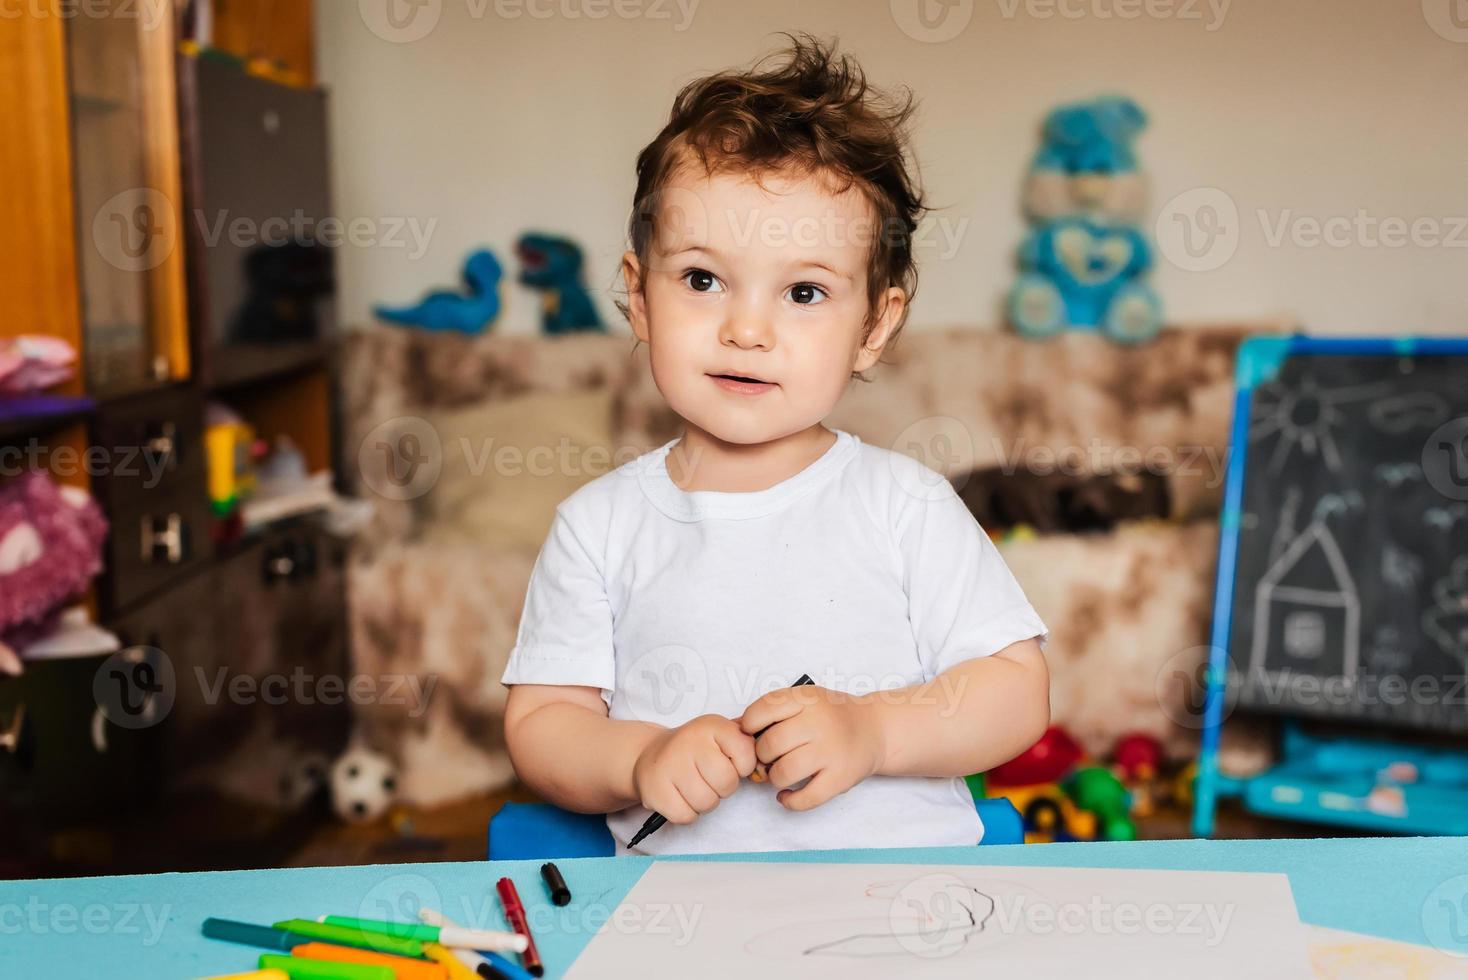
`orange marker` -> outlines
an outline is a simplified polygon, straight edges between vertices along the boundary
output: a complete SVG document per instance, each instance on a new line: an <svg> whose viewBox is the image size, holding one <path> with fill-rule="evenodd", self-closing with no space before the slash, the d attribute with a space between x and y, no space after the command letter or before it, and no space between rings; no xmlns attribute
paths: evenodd
<svg viewBox="0 0 1468 980"><path fill-rule="evenodd" d="M393 970L399 980L449 980L446 970L440 964L417 959L324 943L313 942L295 946L291 952L291 956L335 962L387 967Z"/></svg>

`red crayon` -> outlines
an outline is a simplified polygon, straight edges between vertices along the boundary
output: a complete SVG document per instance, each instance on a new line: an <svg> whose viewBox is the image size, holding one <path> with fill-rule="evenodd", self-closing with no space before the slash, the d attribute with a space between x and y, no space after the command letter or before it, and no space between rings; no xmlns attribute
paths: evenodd
<svg viewBox="0 0 1468 980"><path fill-rule="evenodd" d="M524 966L535 978L544 975L544 968L539 956L534 939L529 929L525 911L513 881L507 877L503 877L497 881L497 889L503 908L506 920L515 932L526 937L528 947L520 955Z"/></svg>

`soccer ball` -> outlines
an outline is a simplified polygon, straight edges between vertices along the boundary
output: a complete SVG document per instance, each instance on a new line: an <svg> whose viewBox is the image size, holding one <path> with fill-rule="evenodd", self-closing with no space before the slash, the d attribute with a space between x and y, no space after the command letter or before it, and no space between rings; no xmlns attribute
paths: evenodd
<svg viewBox="0 0 1468 980"><path fill-rule="evenodd" d="M385 813L396 796L397 774L394 764L384 756L362 747L353 747L340 757L333 766L331 776L333 807L338 816L349 822L362 823L375 820Z"/></svg>

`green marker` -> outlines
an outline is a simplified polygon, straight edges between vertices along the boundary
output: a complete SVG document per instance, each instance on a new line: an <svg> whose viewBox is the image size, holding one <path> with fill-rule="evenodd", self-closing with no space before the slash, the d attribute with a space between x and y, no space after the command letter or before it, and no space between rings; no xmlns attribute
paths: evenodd
<svg viewBox="0 0 1468 980"><path fill-rule="evenodd" d="M278 954L264 954L260 957L259 966L261 970L272 969L281 971L293 980L396 980L396 973L392 968L385 966L344 963L310 959Z"/></svg>
<svg viewBox="0 0 1468 980"><path fill-rule="evenodd" d="M471 929L415 923L406 923L328 915L323 918L323 922L330 925L398 938L432 942L454 949L466 949L501 953L506 952L523 953L529 944L527 938L514 932Z"/></svg>
<svg viewBox="0 0 1468 980"><path fill-rule="evenodd" d="M274 924L274 928L322 941L409 957L422 958L424 954L422 941L409 938L400 938L382 933L300 919L289 919Z"/></svg>

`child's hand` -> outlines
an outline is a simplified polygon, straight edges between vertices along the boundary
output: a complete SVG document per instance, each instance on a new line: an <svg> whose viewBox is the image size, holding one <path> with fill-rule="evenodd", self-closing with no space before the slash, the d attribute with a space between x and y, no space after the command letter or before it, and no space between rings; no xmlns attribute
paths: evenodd
<svg viewBox="0 0 1468 980"><path fill-rule="evenodd" d="M885 754L885 736L869 704L842 692L811 686L775 690L751 704L739 721L742 730L751 735L764 731L755 743L758 761L769 766L768 780L782 791L776 797L788 810L809 810L839 795L877 771ZM790 788L805 779L811 781L799 789Z"/></svg>
<svg viewBox="0 0 1468 980"><path fill-rule="evenodd" d="M755 767L755 744L752 738L741 731L737 722L718 715L705 715L659 734L641 753L634 764L633 780L642 805L661 814L674 824L687 824L716 807L721 800L731 795Z"/></svg>

